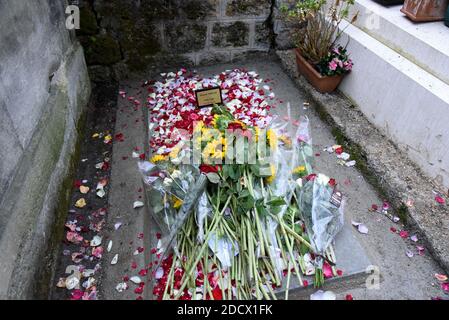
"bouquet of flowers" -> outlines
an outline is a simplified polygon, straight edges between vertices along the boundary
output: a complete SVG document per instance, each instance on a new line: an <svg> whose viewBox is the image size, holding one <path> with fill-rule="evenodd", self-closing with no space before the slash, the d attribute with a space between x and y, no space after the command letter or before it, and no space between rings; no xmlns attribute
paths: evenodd
<svg viewBox="0 0 449 320"><path fill-rule="evenodd" d="M269 101L275 95L265 92L270 88L257 89L262 83L255 73L238 70L227 71L211 79L202 79L197 76L185 76L186 70L168 75L165 82L154 84L149 90L150 119L154 121L150 124L153 155L149 161L142 161L139 165L149 192L153 218L158 222L164 235L164 244L157 253L161 261L154 273L155 283L153 293L157 299L277 299L277 290L286 285L285 299L287 298L291 275L297 276L299 285L308 285L302 276L308 272L304 257L323 253L309 231L313 230L304 212L310 209L297 199L297 192L302 189L302 181L312 174L311 160L313 156L307 118L301 118L295 127L292 122L279 123L269 115ZM222 88L224 104L198 110L193 105L192 90L217 85Z"/></svg>

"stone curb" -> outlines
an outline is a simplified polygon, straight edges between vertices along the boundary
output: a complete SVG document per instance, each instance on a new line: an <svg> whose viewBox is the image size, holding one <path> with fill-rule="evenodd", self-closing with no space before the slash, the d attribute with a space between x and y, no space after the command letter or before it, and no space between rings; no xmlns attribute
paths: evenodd
<svg viewBox="0 0 449 320"><path fill-rule="evenodd" d="M300 88L307 92L315 109L321 118L332 127L332 132L340 144L344 145L351 155L356 155L358 168L369 182L377 189L381 196L388 200L402 219L407 223L409 227L416 228L430 253L446 272L449 272L449 209L448 204L440 205L435 201L433 191L443 192L441 188L423 173L398 147L371 124L359 109L340 93L322 94L317 91L302 77L297 74L295 56L293 50L275 51L284 70ZM411 200L414 205L409 205Z"/></svg>

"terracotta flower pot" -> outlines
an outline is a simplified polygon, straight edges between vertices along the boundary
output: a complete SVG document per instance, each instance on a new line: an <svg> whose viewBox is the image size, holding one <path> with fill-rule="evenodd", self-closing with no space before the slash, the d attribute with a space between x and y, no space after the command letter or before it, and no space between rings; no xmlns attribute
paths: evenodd
<svg viewBox="0 0 449 320"><path fill-rule="evenodd" d="M323 76L317 71L315 69L301 54L299 49L295 49L297 65L299 73L303 75L318 91L322 93L326 93L333 92L338 86L341 82L344 76L343 75L329 76Z"/></svg>
<svg viewBox="0 0 449 320"><path fill-rule="evenodd" d="M374 1L379 3L385 6L389 6L403 4L404 2L404 0L374 0Z"/></svg>
<svg viewBox="0 0 449 320"><path fill-rule="evenodd" d="M405 15L413 21L417 22L434 21L439 21L444 19L445 13L448 6L449 0L405 0L404 4L401 10Z"/></svg>

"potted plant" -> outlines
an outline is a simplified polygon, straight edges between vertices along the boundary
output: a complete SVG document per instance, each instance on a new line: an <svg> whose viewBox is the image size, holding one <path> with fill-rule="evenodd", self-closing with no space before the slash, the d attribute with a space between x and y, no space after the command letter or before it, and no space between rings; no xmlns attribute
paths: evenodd
<svg viewBox="0 0 449 320"><path fill-rule="evenodd" d="M446 10L448 6L449 0L405 0L404 4L401 10L407 17L413 21L418 22L433 21L437 21L444 20Z"/></svg>
<svg viewBox="0 0 449 320"><path fill-rule="evenodd" d="M345 74L351 71L353 64L349 57L345 47L337 44L343 32L339 27L341 21L349 16L349 8L354 2L354 0L332 0L328 5L326 0L296 0L292 6L288 7L285 5L280 8L284 18L288 21L291 28L293 40L297 48L295 49L298 71L319 91L323 93L331 92L335 90L341 82ZM357 14L352 18L351 23L355 22Z"/></svg>

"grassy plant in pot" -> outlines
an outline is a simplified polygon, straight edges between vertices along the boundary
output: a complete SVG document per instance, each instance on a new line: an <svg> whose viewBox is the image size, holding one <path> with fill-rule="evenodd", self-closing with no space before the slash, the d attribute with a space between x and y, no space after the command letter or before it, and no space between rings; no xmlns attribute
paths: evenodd
<svg viewBox="0 0 449 320"><path fill-rule="evenodd" d="M319 91L323 93L331 92L335 90L341 82L345 74L351 71L353 64L348 55L345 47L339 45L338 41L341 37L343 30L338 27L344 18L348 18L350 6L354 4L354 0L335 0L327 2L326 0L297 0L289 7L285 5L281 7L281 11L285 20L292 26L292 34L293 40L296 46L296 58L299 72ZM355 22L357 14L352 17L351 23Z"/></svg>

